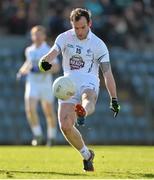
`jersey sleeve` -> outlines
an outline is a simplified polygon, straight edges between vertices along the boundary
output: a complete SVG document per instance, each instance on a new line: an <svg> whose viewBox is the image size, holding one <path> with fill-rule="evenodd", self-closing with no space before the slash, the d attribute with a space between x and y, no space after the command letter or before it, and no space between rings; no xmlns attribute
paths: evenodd
<svg viewBox="0 0 154 180"><path fill-rule="evenodd" d="M64 51L65 45L65 41L66 43L65 38L65 34L63 33L59 35L56 39L54 44L52 48L53 49L58 50L56 51L60 52Z"/></svg>
<svg viewBox="0 0 154 180"><path fill-rule="evenodd" d="M97 63L108 62L110 61L108 48L107 47L103 41L99 41L99 43L97 44L95 52L96 54L95 59L99 62Z"/></svg>

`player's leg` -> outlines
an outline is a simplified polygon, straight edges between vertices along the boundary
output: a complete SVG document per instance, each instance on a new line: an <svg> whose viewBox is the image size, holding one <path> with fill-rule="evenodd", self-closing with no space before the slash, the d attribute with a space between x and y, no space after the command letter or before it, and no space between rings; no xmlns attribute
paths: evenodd
<svg viewBox="0 0 154 180"><path fill-rule="evenodd" d="M46 118L47 124L47 145L51 146L52 145L55 143L56 135L56 113L55 113L53 104L51 102L44 100L42 100L41 103L44 114Z"/></svg>
<svg viewBox="0 0 154 180"><path fill-rule="evenodd" d="M50 145L54 145L56 136L56 114L54 108L54 97L52 93L51 85L52 79L47 79L46 81L41 83L39 87L41 103L44 114L46 119L47 125L47 145L52 146Z"/></svg>
<svg viewBox="0 0 154 180"><path fill-rule="evenodd" d="M37 86L32 82L26 82L25 95L25 110L27 118L33 134L34 138L32 141L32 145L39 145L43 143L43 138L42 131L39 120L37 109L38 102L39 98Z"/></svg>
<svg viewBox="0 0 154 180"><path fill-rule="evenodd" d="M58 114L60 127L63 134L69 143L75 148L79 151L84 159L84 164L86 164L84 167L84 169L89 171L93 171L93 168L92 161L94 157L94 156L93 152L88 149L84 142L80 133L74 125L76 120L75 105L70 103L59 103L59 105ZM88 162L88 166L87 164Z"/></svg>
<svg viewBox="0 0 154 180"><path fill-rule="evenodd" d="M81 104L77 104L75 108L75 110L77 114L78 117L77 122L78 125L84 125L84 123L85 117L91 114L95 111L95 107L97 98L97 96L96 92L92 89L84 89L84 90L81 95Z"/></svg>
<svg viewBox="0 0 154 180"><path fill-rule="evenodd" d="M41 127L39 121L37 110L37 108L38 100L34 98L30 97L29 98L25 98L25 110L27 118L33 134L34 138L32 141L32 145L37 145L42 144L43 139L42 136L42 132Z"/></svg>
<svg viewBox="0 0 154 180"><path fill-rule="evenodd" d="M82 84L83 84L80 89L80 97L81 103L76 105L76 109L75 110L77 114L77 124L80 125L84 125L84 123L85 117L91 114L95 111L95 107L98 95L99 89L99 78L98 78L94 76L86 75L82 77Z"/></svg>
<svg viewBox="0 0 154 180"><path fill-rule="evenodd" d="M90 115L91 114L95 111L95 107L97 98L97 95L95 91L91 89L85 89L82 94L81 97L81 102L83 103L81 103L86 112L86 116Z"/></svg>
<svg viewBox="0 0 154 180"><path fill-rule="evenodd" d="M61 103L59 104L58 115L59 120L61 131L62 129L62 132L70 144L72 144L75 148L79 150L83 147L84 143L80 133L79 132L76 128L75 129L74 123L75 125L76 115L74 110L75 108L74 104L68 103Z"/></svg>

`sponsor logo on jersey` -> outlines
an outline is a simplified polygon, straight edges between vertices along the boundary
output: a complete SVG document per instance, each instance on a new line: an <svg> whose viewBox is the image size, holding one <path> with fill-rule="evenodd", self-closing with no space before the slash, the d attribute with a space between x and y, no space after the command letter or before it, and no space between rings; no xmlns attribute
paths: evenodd
<svg viewBox="0 0 154 180"><path fill-rule="evenodd" d="M67 44L67 47L72 48L73 48L75 47L71 44Z"/></svg>
<svg viewBox="0 0 154 180"><path fill-rule="evenodd" d="M85 63L82 58L82 57L78 55L75 55L71 57L70 60L70 69L73 70L83 68Z"/></svg>

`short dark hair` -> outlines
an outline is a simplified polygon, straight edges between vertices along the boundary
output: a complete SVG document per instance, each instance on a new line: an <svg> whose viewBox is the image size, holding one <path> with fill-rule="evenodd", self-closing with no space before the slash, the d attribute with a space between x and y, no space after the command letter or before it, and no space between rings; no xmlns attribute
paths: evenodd
<svg viewBox="0 0 154 180"><path fill-rule="evenodd" d="M90 22L91 18L91 12L89 10L81 8L75 8L77 9L73 9L70 15L70 20L73 21L78 21L82 18L80 17L85 17L86 18L88 23Z"/></svg>

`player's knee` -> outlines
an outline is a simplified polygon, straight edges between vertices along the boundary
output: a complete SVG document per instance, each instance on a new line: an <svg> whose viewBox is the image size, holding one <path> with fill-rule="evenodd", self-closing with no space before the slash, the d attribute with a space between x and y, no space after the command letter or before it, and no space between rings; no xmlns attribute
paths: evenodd
<svg viewBox="0 0 154 180"><path fill-rule="evenodd" d="M30 117L34 117L32 116L36 113L36 109L33 107L26 107L26 110L25 108L27 116Z"/></svg>
<svg viewBox="0 0 154 180"><path fill-rule="evenodd" d="M45 111L44 113L46 117L52 117L52 115L51 111Z"/></svg>
<svg viewBox="0 0 154 180"><path fill-rule="evenodd" d="M31 115L31 111L29 107L25 107L25 111L27 116L30 116Z"/></svg>
<svg viewBox="0 0 154 180"><path fill-rule="evenodd" d="M68 134L72 129L73 125L70 119L68 118L70 117L66 117L62 119L61 120L60 127L62 131L64 134Z"/></svg>
<svg viewBox="0 0 154 180"><path fill-rule="evenodd" d="M64 134L69 134L71 132L72 128L72 126L67 126L67 124L65 123L61 125L61 129Z"/></svg>
<svg viewBox="0 0 154 180"><path fill-rule="evenodd" d="M51 103L45 102L46 103L42 104L42 106L44 113L46 117L51 117L52 116L52 112L53 112Z"/></svg>
<svg viewBox="0 0 154 180"><path fill-rule="evenodd" d="M82 95L82 101L86 100L84 101L90 101L90 102L95 104L97 97L96 93L91 90L92 91L86 91L88 92L85 91Z"/></svg>

